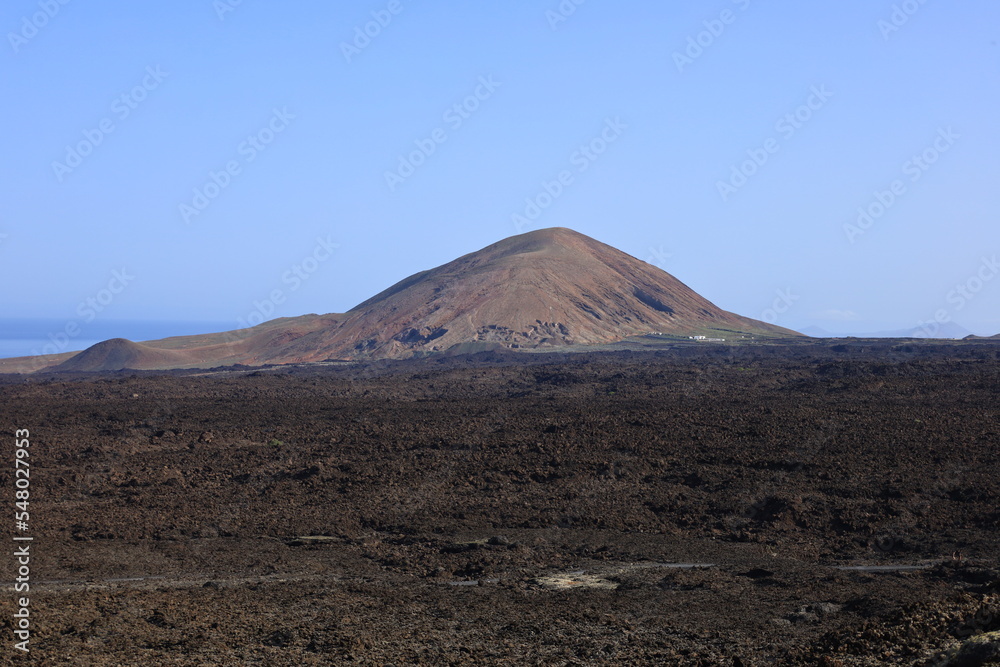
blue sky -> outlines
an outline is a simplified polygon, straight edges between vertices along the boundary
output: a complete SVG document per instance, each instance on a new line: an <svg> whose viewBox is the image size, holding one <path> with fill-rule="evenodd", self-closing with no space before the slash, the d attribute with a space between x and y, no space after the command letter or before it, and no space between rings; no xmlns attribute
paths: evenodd
<svg viewBox="0 0 1000 667"><path fill-rule="evenodd" d="M989 0L828 3L722 0L706 3L532 1L293 3L223 0L168 4L70 0L10 1L0 10L4 140L0 161L0 276L4 317L77 322L82 340L96 320L202 320L237 325L267 317L344 311L400 279L524 230L568 226L662 267L723 308L794 328L817 326L835 332L908 328L920 322L953 321L979 334L999 333L1000 175L1000 4Z"/></svg>

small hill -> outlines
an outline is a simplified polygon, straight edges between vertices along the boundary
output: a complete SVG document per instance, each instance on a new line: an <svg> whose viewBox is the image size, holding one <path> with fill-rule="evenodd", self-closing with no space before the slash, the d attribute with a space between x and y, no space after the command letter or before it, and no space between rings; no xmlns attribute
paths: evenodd
<svg viewBox="0 0 1000 667"><path fill-rule="evenodd" d="M95 344L49 370L56 371L116 371L126 369L142 369L180 367L190 362L182 352L154 348L122 338L116 338Z"/></svg>

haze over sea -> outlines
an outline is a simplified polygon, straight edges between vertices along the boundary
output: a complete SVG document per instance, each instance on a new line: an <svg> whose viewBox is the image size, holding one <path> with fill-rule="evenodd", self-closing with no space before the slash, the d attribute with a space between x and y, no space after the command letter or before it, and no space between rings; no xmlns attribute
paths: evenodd
<svg viewBox="0 0 1000 667"><path fill-rule="evenodd" d="M0 358L16 357L41 354L51 354L83 350L98 342L113 338L125 338L138 342L176 336L219 332L237 329L240 325L235 322L201 321L112 320L98 320L88 323L81 319L65 320L46 318L0 318Z"/></svg>

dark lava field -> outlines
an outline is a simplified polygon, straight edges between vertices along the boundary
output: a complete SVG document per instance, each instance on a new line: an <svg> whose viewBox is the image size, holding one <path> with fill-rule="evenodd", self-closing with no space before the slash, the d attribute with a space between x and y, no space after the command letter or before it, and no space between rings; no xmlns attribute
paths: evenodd
<svg viewBox="0 0 1000 667"><path fill-rule="evenodd" d="M408 361L183 372L1 377L0 394L8 464L0 475L14 536L14 432L28 428L31 440L31 654L13 650L16 564L10 540L1 561L5 593L0 599L4 665L914 665L987 665L1000 656L997 644L968 640L1000 628L1000 344L849 341L751 347L682 346L655 351L510 356L496 353Z"/></svg>

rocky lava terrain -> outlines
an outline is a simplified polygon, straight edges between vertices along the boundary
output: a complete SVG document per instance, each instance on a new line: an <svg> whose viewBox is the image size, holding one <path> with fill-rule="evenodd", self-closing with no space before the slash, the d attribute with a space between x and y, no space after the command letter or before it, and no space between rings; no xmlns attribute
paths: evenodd
<svg viewBox="0 0 1000 667"><path fill-rule="evenodd" d="M32 654L36 664L122 665L345 664L378 665L936 665L987 664L961 642L1000 628L1000 425L1000 347L986 341L946 345L848 343L761 347L691 346L657 352L510 357L492 353L436 359L164 374L0 376L4 430L30 429L32 440ZM9 573L0 605L5 665L24 662L10 647L14 594ZM1 484L13 489L9 465Z"/></svg>

